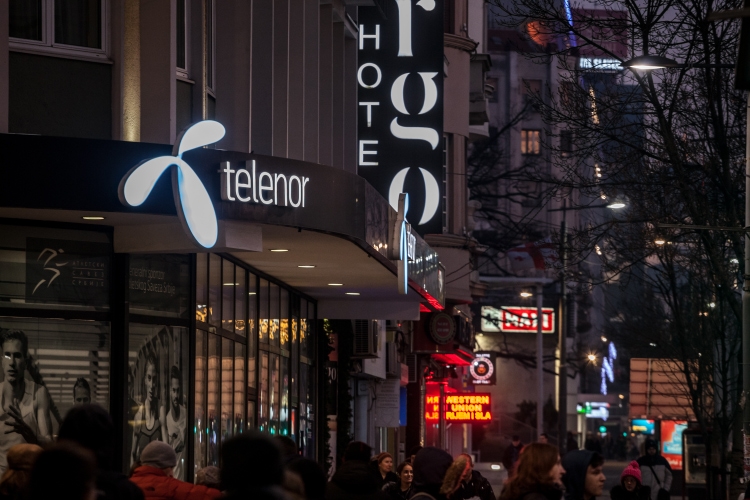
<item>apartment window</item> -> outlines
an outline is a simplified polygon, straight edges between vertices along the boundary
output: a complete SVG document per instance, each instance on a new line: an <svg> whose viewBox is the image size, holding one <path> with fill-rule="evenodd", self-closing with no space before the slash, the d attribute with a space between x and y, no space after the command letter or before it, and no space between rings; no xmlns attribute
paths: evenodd
<svg viewBox="0 0 750 500"><path fill-rule="evenodd" d="M525 155L540 155L540 130L521 130L521 153Z"/></svg>
<svg viewBox="0 0 750 500"><path fill-rule="evenodd" d="M64 57L106 59L106 0L9 0L9 21L10 49L27 52L42 52L48 55L56 54Z"/></svg>
<svg viewBox="0 0 750 500"><path fill-rule="evenodd" d="M176 33L176 64L178 76L188 77L188 28L188 15L186 5L186 0L177 0Z"/></svg>
<svg viewBox="0 0 750 500"><path fill-rule="evenodd" d="M206 85L209 90L213 92L215 89L214 83L215 75L215 19L214 4L213 0L207 0L206 5L206 45Z"/></svg>
<svg viewBox="0 0 750 500"><path fill-rule="evenodd" d="M573 135L572 131L568 130L562 130L560 136L560 149L562 157L569 157L573 151Z"/></svg>
<svg viewBox="0 0 750 500"><path fill-rule="evenodd" d="M524 80L523 83L524 101L524 105L532 106L535 110L537 107L535 104L538 99L541 99L542 84L542 80Z"/></svg>

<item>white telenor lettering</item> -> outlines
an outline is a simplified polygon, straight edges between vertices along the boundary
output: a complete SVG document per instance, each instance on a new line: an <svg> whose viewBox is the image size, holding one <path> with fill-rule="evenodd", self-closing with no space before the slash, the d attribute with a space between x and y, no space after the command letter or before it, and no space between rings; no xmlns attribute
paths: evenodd
<svg viewBox="0 0 750 500"><path fill-rule="evenodd" d="M361 102L360 101L359 106L364 106L366 107L367 119L367 127L369 128L371 127L372 117L372 107L375 106L379 106L380 102Z"/></svg>
<svg viewBox="0 0 750 500"><path fill-rule="evenodd" d="M375 28L375 33L370 35L366 35L365 32L364 25L360 25L359 34L359 49L362 50L364 49L364 42L366 38L375 39L375 50L380 50L380 25L376 23Z"/></svg>
<svg viewBox="0 0 750 500"><path fill-rule="evenodd" d="M303 180L302 185L302 207L306 206L305 205L305 193L306 185L310 180L309 178L303 177L302 180Z"/></svg>
<svg viewBox="0 0 750 500"><path fill-rule="evenodd" d="M230 162L224 162L224 169L222 170L226 175L222 179L222 198L227 200L234 201L231 192L231 174L235 172L230 166Z"/></svg>
<svg viewBox="0 0 750 500"><path fill-rule="evenodd" d="M251 186L251 180L250 173L245 169L238 169L236 173L235 180L235 191L236 197L239 201L243 202L247 202L251 200L251 196L243 197L240 192L240 189L249 189ZM241 177L243 174L246 178L246 182L242 182Z"/></svg>
<svg viewBox="0 0 750 500"><path fill-rule="evenodd" d="M299 207L302 201L302 183L299 177L294 175L289 178L289 202L291 206L296 208ZM293 197L293 185L296 180L297 185L298 195L296 204Z"/></svg>
<svg viewBox="0 0 750 500"><path fill-rule="evenodd" d="M399 46L398 57L412 57L411 30L412 7L411 2L413 0L395 0L397 4L399 13Z"/></svg>
<svg viewBox="0 0 750 500"><path fill-rule="evenodd" d="M377 145L379 141L375 140L359 140L359 166L377 166L379 162L365 161L364 156L367 155L373 155L377 154L377 150L366 150L364 149L366 145Z"/></svg>
<svg viewBox="0 0 750 500"><path fill-rule="evenodd" d="M279 180L283 180L284 184L283 194L284 198L284 206L288 206L288 186L286 176L282 174L275 174L274 191L274 204L278 205Z"/></svg>
<svg viewBox="0 0 750 500"><path fill-rule="evenodd" d="M271 174L267 172L262 172L259 177L259 186L258 188L260 201L264 204L273 204L273 199L266 200L264 197L264 191L268 191L273 190L273 180ZM264 177L268 179L268 185L265 185L263 181Z"/></svg>
<svg viewBox="0 0 750 500"><path fill-rule="evenodd" d="M382 73L380 69L376 64L372 63L365 63L358 68L357 78L360 85L365 88L370 89L375 88L381 83L382 79ZM377 76L375 82L371 85L366 84L363 80L363 72L366 67L371 67L375 69Z"/></svg>

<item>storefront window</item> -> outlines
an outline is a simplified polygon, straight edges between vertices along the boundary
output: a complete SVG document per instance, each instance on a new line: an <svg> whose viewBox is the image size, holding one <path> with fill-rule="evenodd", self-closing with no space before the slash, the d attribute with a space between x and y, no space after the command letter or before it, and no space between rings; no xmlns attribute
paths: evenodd
<svg viewBox="0 0 750 500"><path fill-rule="evenodd" d="M256 375L257 368L256 355L257 321L258 316L257 313L258 309L257 305L258 299L257 288L257 276L250 274L249 276L248 297L249 301L248 306L249 313L248 318L248 326L247 345L248 351L247 384L248 388L255 390L257 388Z"/></svg>
<svg viewBox="0 0 750 500"><path fill-rule="evenodd" d="M130 255L129 280L130 314L156 315L164 317L187 318L190 287L189 257L185 255Z"/></svg>
<svg viewBox="0 0 750 500"><path fill-rule="evenodd" d="M245 270L237 266L236 270L235 281L235 296L234 319L234 333L244 337L246 336L247 322L247 306L246 304L248 297L247 291L246 276Z"/></svg>
<svg viewBox="0 0 750 500"><path fill-rule="evenodd" d="M246 346L238 342L234 344L234 426L233 433L236 434L243 432L244 428L245 390L245 366Z"/></svg>
<svg viewBox="0 0 750 500"><path fill-rule="evenodd" d="M129 455L131 464L139 461L142 450L149 443L157 440L169 443L178 455L178 462L174 472L175 478L184 479L186 466L187 420L186 402L185 394L190 394L188 363L189 341L187 328L160 325L151 325L131 323L129 330L129 355L128 386L129 400L127 420L131 427L131 434Z"/></svg>
<svg viewBox="0 0 750 500"><path fill-rule="evenodd" d="M196 254L196 320L204 323L208 323L208 293L207 289L208 285L208 254Z"/></svg>
<svg viewBox="0 0 750 500"><path fill-rule="evenodd" d="M218 417L219 415L219 356L220 350L219 346L220 338L210 333L208 347L208 387L207 410L208 414L207 429L207 446L208 450L207 465L219 466L219 452L218 447L219 425Z"/></svg>
<svg viewBox="0 0 750 500"><path fill-rule="evenodd" d="M270 432L269 427L269 353L265 352L260 352L260 391L258 403L259 407L259 430L261 431Z"/></svg>
<svg viewBox="0 0 750 500"><path fill-rule="evenodd" d="M222 342L221 377L221 436L223 441L232 436L233 430L233 413L234 409L233 404L234 363L233 342L223 337Z"/></svg>
<svg viewBox="0 0 750 500"><path fill-rule="evenodd" d="M269 342L272 346L279 347L280 343L280 299L279 286L275 284L271 283L269 290L270 319L269 326Z"/></svg>
<svg viewBox="0 0 750 500"><path fill-rule="evenodd" d="M222 260L222 271L223 275L222 280L222 320L221 327L225 330L230 331L234 331L234 294L238 284L235 278L235 265L227 260Z"/></svg>
<svg viewBox="0 0 750 500"><path fill-rule="evenodd" d="M259 339L261 344L268 344L269 342L270 331L269 324L269 294L268 290L269 282L261 278L258 292L259 296Z"/></svg>
<svg viewBox="0 0 750 500"><path fill-rule="evenodd" d="M0 240L3 246L0 255L0 308L35 308L96 311L108 310L111 275L111 243L106 233L91 231L82 231L52 228L0 225Z"/></svg>
<svg viewBox="0 0 750 500"><path fill-rule="evenodd" d="M270 354L269 363L270 392L269 393L270 421L270 433L273 435L279 434L280 430L280 358L277 354Z"/></svg>
<svg viewBox="0 0 750 500"><path fill-rule="evenodd" d="M195 387L194 410L195 418L194 429L194 473L206 466L207 438L206 413L205 409L206 387L206 377L207 373L206 354L207 343L206 339L207 333L199 329L196 333Z"/></svg>
<svg viewBox="0 0 750 500"><path fill-rule="evenodd" d="M221 326L220 320L221 316L221 302L222 274L221 267L222 259L217 255L209 254L208 279L209 286L208 301L208 323L218 327Z"/></svg>

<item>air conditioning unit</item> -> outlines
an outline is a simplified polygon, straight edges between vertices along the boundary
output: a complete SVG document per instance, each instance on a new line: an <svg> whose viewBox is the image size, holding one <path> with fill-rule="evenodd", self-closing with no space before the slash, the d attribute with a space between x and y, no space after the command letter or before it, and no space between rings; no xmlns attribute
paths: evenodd
<svg viewBox="0 0 750 500"><path fill-rule="evenodd" d="M376 320L353 320L353 349L352 358L378 358L378 326Z"/></svg>
<svg viewBox="0 0 750 500"><path fill-rule="evenodd" d="M418 382L419 375L418 371L419 369L419 365L418 358L416 354L411 354L407 356L408 378L408 383L414 383Z"/></svg>
<svg viewBox="0 0 750 500"><path fill-rule="evenodd" d="M387 342L385 351L386 355L386 376L389 378L401 378L401 364L399 361L398 352L396 343L392 342Z"/></svg>

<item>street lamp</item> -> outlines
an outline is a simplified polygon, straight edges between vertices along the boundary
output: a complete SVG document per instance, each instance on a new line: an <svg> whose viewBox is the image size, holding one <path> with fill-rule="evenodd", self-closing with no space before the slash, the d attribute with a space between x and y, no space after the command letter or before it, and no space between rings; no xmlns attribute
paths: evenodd
<svg viewBox="0 0 750 500"><path fill-rule="evenodd" d="M606 208L613 209L615 210L620 209L626 207L626 204L621 202L614 202L606 206Z"/></svg>
<svg viewBox="0 0 750 500"><path fill-rule="evenodd" d="M671 68L678 68L683 66L668 57L649 55L641 55L622 63L622 67L643 70L649 70Z"/></svg>
<svg viewBox="0 0 750 500"><path fill-rule="evenodd" d="M587 355L587 357L590 362L595 364L597 358L595 354L591 353Z"/></svg>
<svg viewBox="0 0 750 500"><path fill-rule="evenodd" d="M520 293L520 296L524 298L528 298L532 296L532 293L524 291Z"/></svg>

